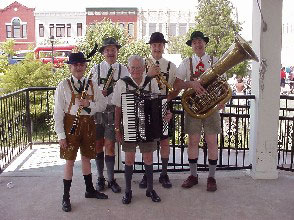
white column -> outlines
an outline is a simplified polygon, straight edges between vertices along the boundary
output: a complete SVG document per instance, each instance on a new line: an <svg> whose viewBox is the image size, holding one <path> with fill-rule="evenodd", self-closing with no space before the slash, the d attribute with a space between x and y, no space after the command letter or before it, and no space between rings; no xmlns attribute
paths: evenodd
<svg viewBox="0 0 294 220"><path fill-rule="evenodd" d="M282 35L281 31L282 23L282 0L258 0L261 10L261 14L256 0L253 0L253 49L261 61L258 63L253 61L252 76L252 94L255 95L255 100L252 100L250 118L250 142L249 146L250 150L250 158L252 165L251 176L255 179L274 179L278 178L277 163L278 133L279 112L280 102L280 75L279 75L281 60L281 45ZM262 62L267 65L262 68ZM266 24L263 23L262 16L264 20Z"/></svg>

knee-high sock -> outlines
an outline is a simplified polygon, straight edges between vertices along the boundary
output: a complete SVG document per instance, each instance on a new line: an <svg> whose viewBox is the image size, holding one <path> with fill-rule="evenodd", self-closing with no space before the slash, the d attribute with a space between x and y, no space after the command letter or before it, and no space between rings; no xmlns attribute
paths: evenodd
<svg viewBox="0 0 294 220"><path fill-rule="evenodd" d="M167 174L167 170L168 162L169 158L161 158L162 164L162 170L161 175L166 175Z"/></svg>
<svg viewBox="0 0 294 220"><path fill-rule="evenodd" d="M215 177L215 173L217 164L217 160L214 160L208 159L209 163L209 172L208 177L213 177L214 178Z"/></svg>
<svg viewBox="0 0 294 220"><path fill-rule="evenodd" d="M148 165L144 164L145 168L145 172L147 179L147 191L149 191L149 192L153 190L153 163L152 165Z"/></svg>
<svg viewBox="0 0 294 220"><path fill-rule="evenodd" d="M189 163L190 171L191 175L196 177L197 175L197 166L198 158L194 159L188 159Z"/></svg>
<svg viewBox="0 0 294 220"><path fill-rule="evenodd" d="M105 161L107 169L108 179L109 183L110 182L114 179L114 168L115 160L115 156L113 156L105 155Z"/></svg>
<svg viewBox="0 0 294 220"><path fill-rule="evenodd" d="M70 195L70 191L72 180L69 180L63 179L64 191L64 193L63 198L65 199L69 199Z"/></svg>
<svg viewBox="0 0 294 220"><path fill-rule="evenodd" d="M89 175L84 175L83 174L86 187L86 191L88 192L92 192L96 190L94 188L93 185L92 178L92 174L87 174Z"/></svg>
<svg viewBox="0 0 294 220"><path fill-rule="evenodd" d="M125 165L125 179L126 187L125 192L130 192L131 190L131 184L133 172L133 165Z"/></svg>
<svg viewBox="0 0 294 220"><path fill-rule="evenodd" d="M101 153L96 154L96 158L95 158L97 169L97 173L98 177L102 178L103 177L104 177L103 173L104 167L104 152L99 152Z"/></svg>

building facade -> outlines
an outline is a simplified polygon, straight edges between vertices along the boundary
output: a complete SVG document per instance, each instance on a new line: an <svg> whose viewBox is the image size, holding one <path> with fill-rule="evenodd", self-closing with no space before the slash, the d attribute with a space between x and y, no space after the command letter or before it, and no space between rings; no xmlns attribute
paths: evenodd
<svg viewBox="0 0 294 220"><path fill-rule="evenodd" d="M35 19L34 14L35 8L29 8L17 2L13 2L13 3L4 8L0 10L0 43L4 43L7 40L12 39L15 41L15 45L14 50L24 50L28 49L29 45L34 46L36 42L35 33Z"/></svg>
<svg viewBox="0 0 294 220"><path fill-rule="evenodd" d="M121 29L133 39L137 39L137 35L138 33L137 29L138 19L138 9L136 8L112 7L114 8L86 8L86 24L89 25L99 22L101 22L104 20L109 20L113 23L114 23L118 24Z"/></svg>
<svg viewBox="0 0 294 220"><path fill-rule="evenodd" d="M85 12L63 12L56 11L52 12L34 12L35 18L35 30L34 30L36 38L36 45L46 44L49 38L52 36L54 37L54 41L61 43L68 44L75 44L77 40L84 36L86 31L86 19Z"/></svg>

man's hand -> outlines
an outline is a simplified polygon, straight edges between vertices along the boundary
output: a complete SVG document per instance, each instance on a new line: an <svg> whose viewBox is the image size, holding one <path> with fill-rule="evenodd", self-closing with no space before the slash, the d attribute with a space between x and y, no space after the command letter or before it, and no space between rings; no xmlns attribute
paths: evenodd
<svg viewBox="0 0 294 220"><path fill-rule="evenodd" d="M218 108L219 110L223 110L224 112L225 108L225 104L218 104Z"/></svg>
<svg viewBox="0 0 294 220"><path fill-rule="evenodd" d="M61 139L60 141L59 139L59 144L61 148L66 149L68 147L66 139Z"/></svg>
<svg viewBox="0 0 294 220"><path fill-rule="evenodd" d="M122 134L120 130L115 130L115 134L116 140L118 143L122 143Z"/></svg>
<svg viewBox="0 0 294 220"><path fill-rule="evenodd" d="M151 77L153 77L160 74L161 72L160 67L159 67L155 65L148 67L148 70L147 75Z"/></svg>
<svg viewBox="0 0 294 220"><path fill-rule="evenodd" d="M107 95L107 90L102 90L102 93L105 98Z"/></svg>
<svg viewBox="0 0 294 220"><path fill-rule="evenodd" d="M200 96L205 94L207 91L202 86L198 80L194 80L196 81L189 81L188 84L189 82L189 87L193 89L197 95L201 95Z"/></svg>

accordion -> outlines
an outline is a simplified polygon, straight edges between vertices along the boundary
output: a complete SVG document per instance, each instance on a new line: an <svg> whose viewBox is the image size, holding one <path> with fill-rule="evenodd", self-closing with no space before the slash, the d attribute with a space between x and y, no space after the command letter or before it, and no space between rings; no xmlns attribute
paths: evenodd
<svg viewBox="0 0 294 220"><path fill-rule="evenodd" d="M164 118L167 113L167 101L166 97L159 94L150 93L144 94L139 95L134 93L123 93L121 98L122 100L122 113L123 133L123 137L125 142L149 142L156 141L160 139L160 137L168 136L168 122L165 121Z"/></svg>

